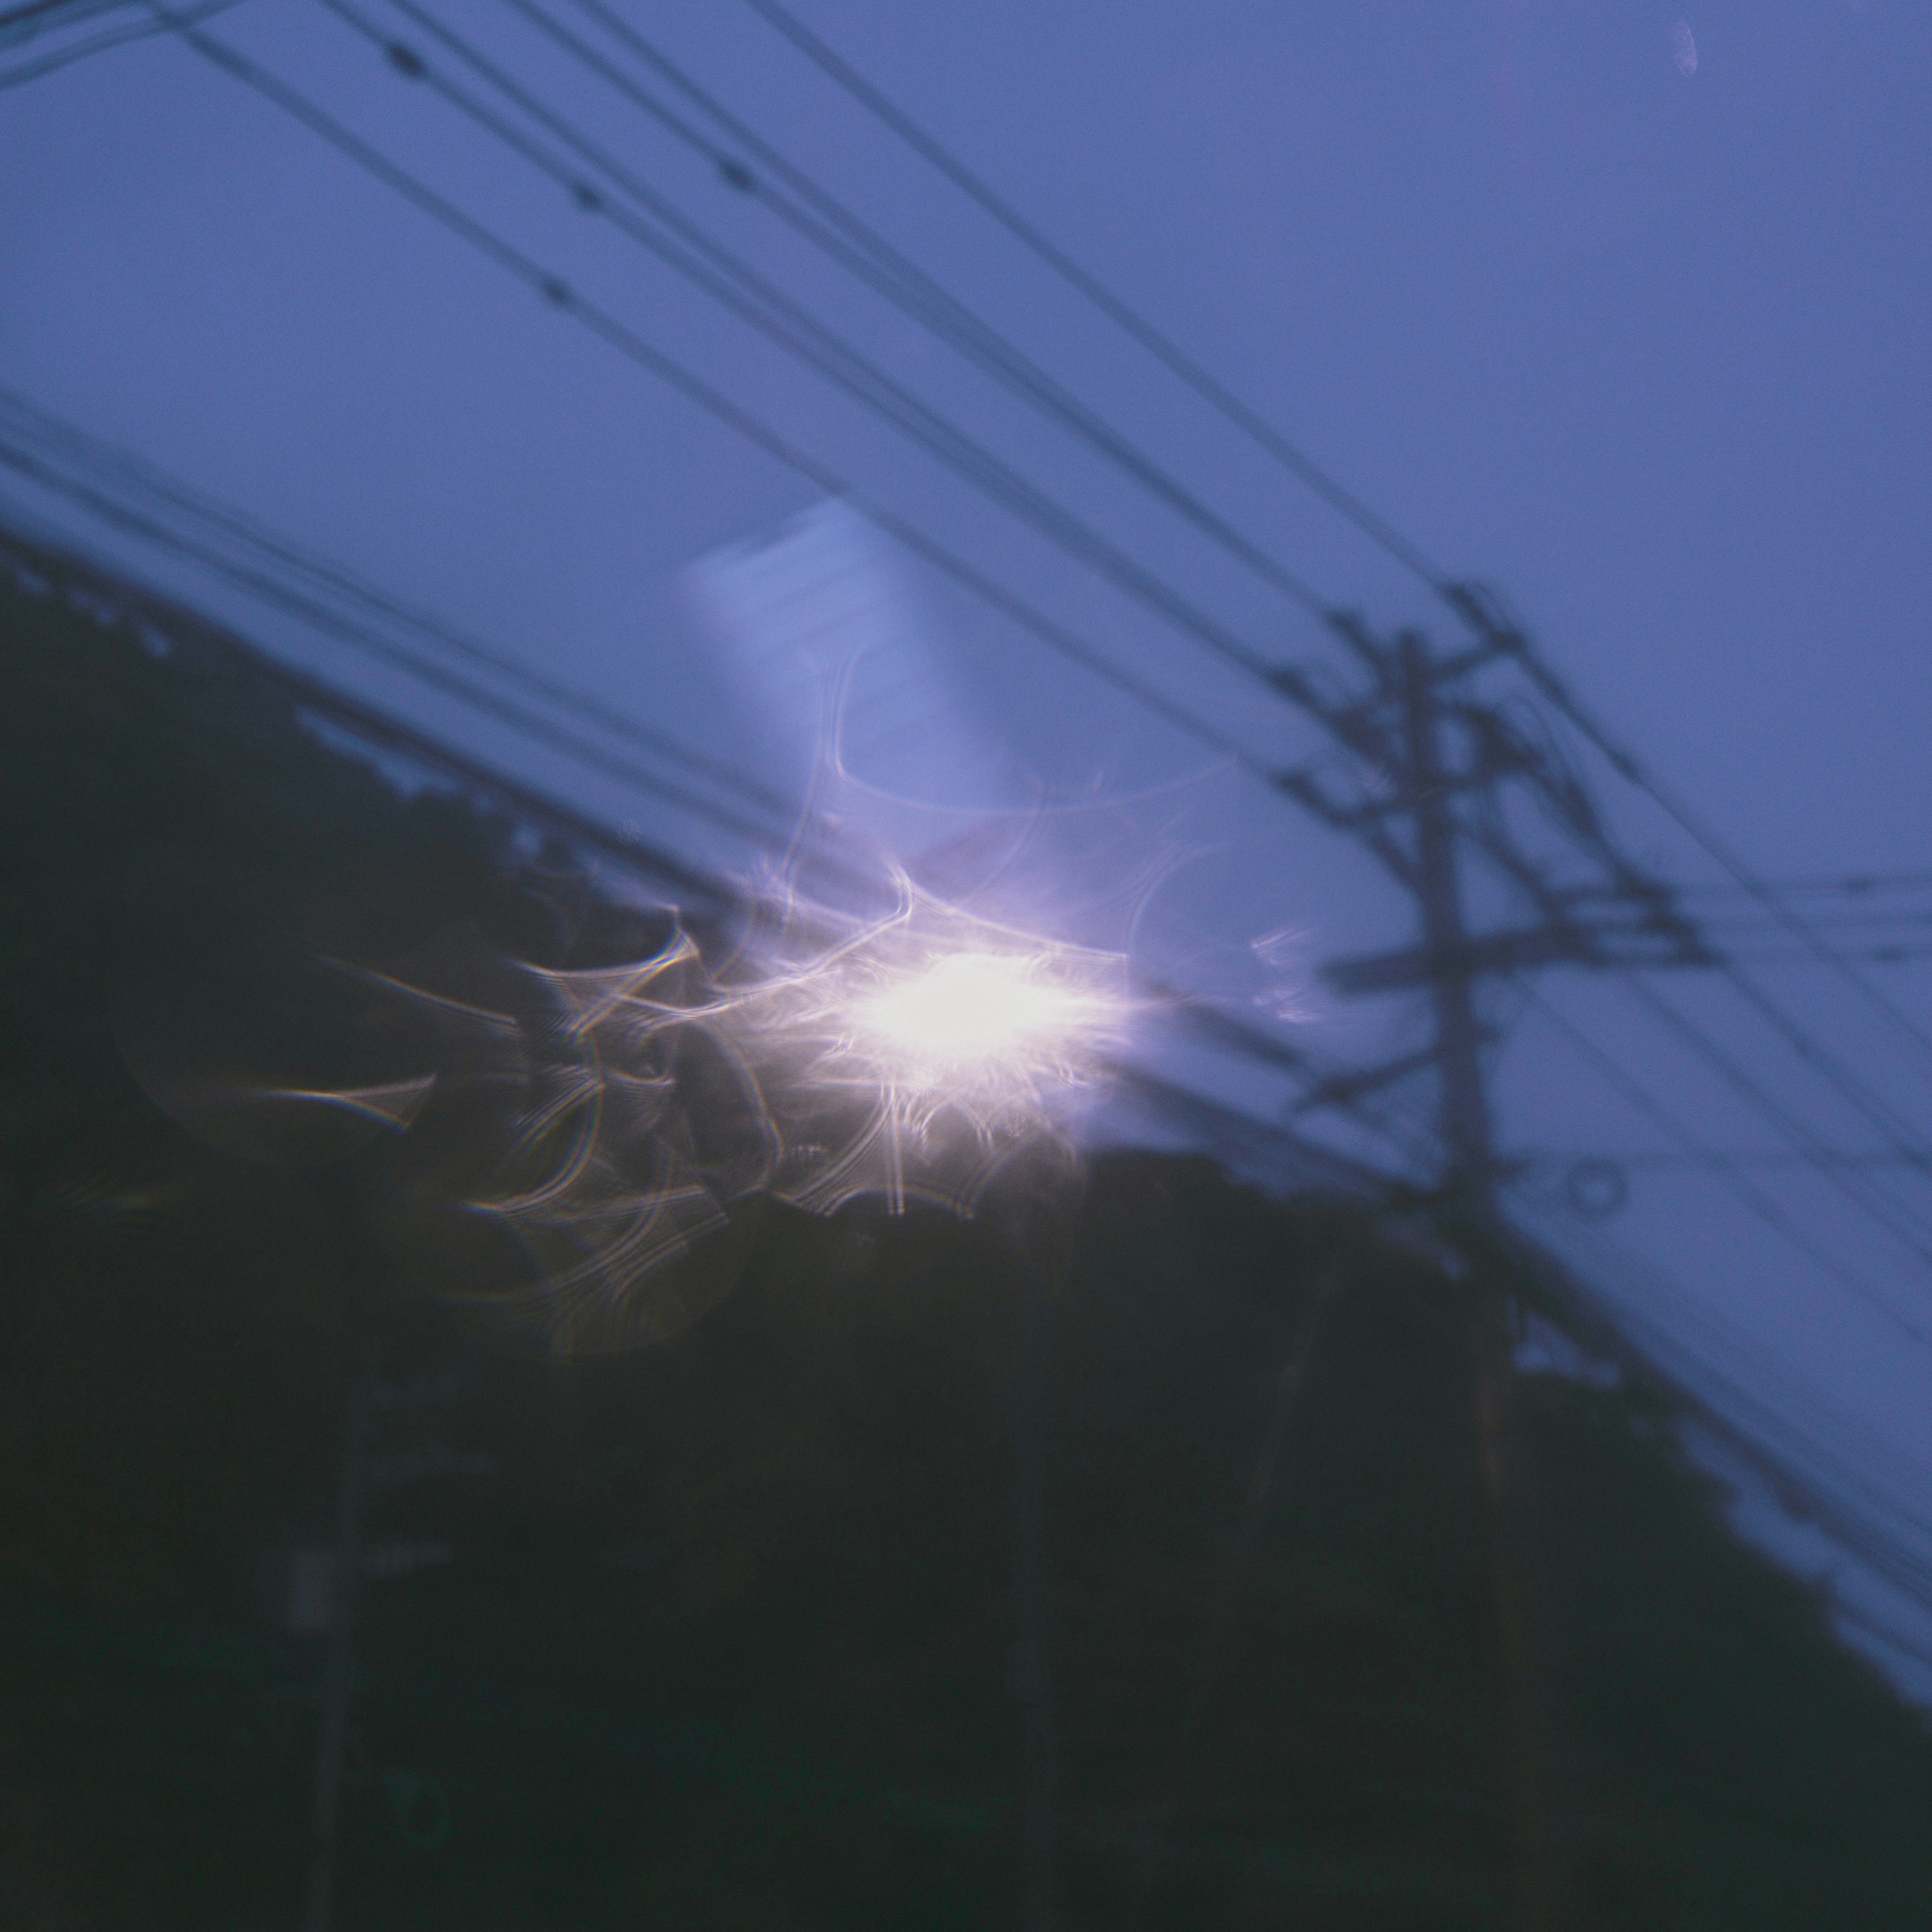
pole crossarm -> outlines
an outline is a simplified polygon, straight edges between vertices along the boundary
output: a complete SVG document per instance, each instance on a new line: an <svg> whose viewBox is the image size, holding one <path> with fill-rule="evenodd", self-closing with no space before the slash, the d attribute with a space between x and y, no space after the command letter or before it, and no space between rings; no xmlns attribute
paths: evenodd
<svg viewBox="0 0 1932 1932"><path fill-rule="evenodd" d="M1454 941L1333 962L1322 970L1331 986L1348 994L1406 990L1564 963L1598 968L1706 968L1723 964L1667 884L1647 874L1615 845L1586 787L1521 696L1490 700L1476 688L1476 674L1504 660L1522 661L1528 642L1491 594L1463 585L1452 601L1480 634L1475 646L1440 656L1414 631L1384 642L1354 613L1330 612L1328 624L1369 675L1351 688L1324 666L1282 665L1270 670L1270 683L1324 729L1352 773L1340 782L1326 769L1334 758L1277 770L1274 786L1323 823L1360 841L1409 894L1448 893L1456 854L1466 851L1533 913L1534 923L1486 934L1463 935L1457 913ZM1538 824L1556 833L1561 850L1546 855L1525 828Z"/></svg>

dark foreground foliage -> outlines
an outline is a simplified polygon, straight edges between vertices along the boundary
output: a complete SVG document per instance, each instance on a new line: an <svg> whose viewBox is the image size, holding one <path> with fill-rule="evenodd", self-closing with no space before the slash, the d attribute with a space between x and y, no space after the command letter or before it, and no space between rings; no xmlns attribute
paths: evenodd
<svg viewBox="0 0 1932 1932"><path fill-rule="evenodd" d="M1095 1166L1044 1276L988 1222L769 1214L746 1228L735 1292L682 1339L654 1352L566 1364L493 1353L420 1292L369 1238L381 1150L328 1178L244 1163L171 1126L128 1075L119 1041L144 987L218 984L242 1003L265 963L318 951L381 958L465 917L529 956L606 956L622 935L590 904L560 922L552 882L520 880L508 828L448 800L402 797L260 692L193 674L55 600L2 590L0 1084L6 1193L0 1281L0 1929L290 1927L301 1912L321 1651L286 1626L290 1550L325 1542L367 1272L384 1271L385 1385L424 1398L381 1414L379 1460L431 1447L490 1460L381 1491L370 1504L376 1546L443 1546L448 1558L368 1586L343 1847L340 1922L351 1928L986 1928L1018 1923L1022 1738L1013 1587L1016 1369L1028 1296L1051 1295L1046 1456L1060 1922L1067 1927L1483 1928L1516 1923L1518 1828L1488 1523L1477 1478L1468 1286L1355 1206L1268 1202L1198 1162L1123 1154ZM1520 1384L1512 1448L1526 1510L1531 1677L1558 1924L1583 1928L1921 1928L1932 1921L1932 1742L1872 1673L1836 1646L1815 1598L1735 1540L1654 1394L1533 1376Z"/></svg>

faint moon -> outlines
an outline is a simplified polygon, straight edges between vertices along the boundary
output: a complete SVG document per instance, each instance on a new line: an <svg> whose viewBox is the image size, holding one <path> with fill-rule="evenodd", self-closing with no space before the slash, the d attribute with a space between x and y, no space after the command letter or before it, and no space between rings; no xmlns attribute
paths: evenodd
<svg viewBox="0 0 1932 1932"><path fill-rule="evenodd" d="M1673 58L1679 74L1688 80L1695 74L1698 64L1698 51L1692 29L1688 20L1679 20L1671 28L1671 40Z"/></svg>

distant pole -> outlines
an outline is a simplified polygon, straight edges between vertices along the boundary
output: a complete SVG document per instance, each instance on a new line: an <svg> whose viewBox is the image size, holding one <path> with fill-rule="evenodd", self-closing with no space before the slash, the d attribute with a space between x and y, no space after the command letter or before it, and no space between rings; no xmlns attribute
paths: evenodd
<svg viewBox="0 0 1932 1932"><path fill-rule="evenodd" d="M1445 1186L1476 1222L1488 1226L1497 1221L1492 1119L1480 1058L1481 1035L1473 1000L1475 969L1462 914L1449 770L1442 746L1436 675L1424 638L1412 631L1398 638L1396 650L1405 731L1409 813L1414 833L1414 877L1436 1026L1435 1054L1439 1083L1439 1131L1446 1154ZM1475 1314L1475 1422L1480 1477L1489 1516L1498 1658L1505 1696L1519 1921L1523 1932L1549 1932L1555 1921L1537 1684L1525 1582L1521 1502L1512 1479L1509 1416L1513 1349L1508 1311L1500 1286L1479 1280Z"/></svg>
<svg viewBox="0 0 1932 1932"><path fill-rule="evenodd" d="M1480 1216L1494 1210L1494 1161L1491 1120L1480 1058L1480 1034L1475 1014L1470 950L1462 910L1454 821L1448 806L1448 774L1441 746L1436 678L1426 643L1418 632L1404 632L1397 642L1416 866L1416 892L1422 920L1436 1026L1436 1054L1440 1082L1440 1130L1448 1159L1447 1179Z"/></svg>

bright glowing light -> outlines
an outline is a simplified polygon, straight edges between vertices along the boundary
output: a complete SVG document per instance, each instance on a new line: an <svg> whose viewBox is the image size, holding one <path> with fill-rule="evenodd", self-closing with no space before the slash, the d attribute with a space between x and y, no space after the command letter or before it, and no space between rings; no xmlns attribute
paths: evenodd
<svg viewBox="0 0 1932 1932"><path fill-rule="evenodd" d="M1003 1162L1025 1148L1066 1150L1084 1101L1104 1081L1111 1053L1123 1044L1130 1016L1123 957L1044 940L934 899L908 885L898 908L885 918L860 925L716 1004L703 1018L706 1032L733 1050L764 1100L776 1163L769 1191L813 1211L829 1212L858 1195L874 1194L896 1210L914 1196L965 1212Z"/></svg>
<svg viewBox="0 0 1932 1932"><path fill-rule="evenodd" d="M898 1078L923 1087L961 1077L976 1082L1042 1056L1057 1057L1100 1020L1101 1002L1092 994L1039 976L1036 962L1015 956L967 952L944 956L920 971L892 980L858 1000L853 1014L856 1028L881 1056L896 1064Z"/></svg>
<svg viewBox="0 0 1932 1932"><path fill-rule="evenodd" d="M494 962L478 1004L467 955L425 962L428 982L366 975L434 1028L449 1057L436 1082L266 1098L406 1126L412 1136L411 1210L456 1257L438 1275L439 1292L480 1310L504 1333L541 1334L559 1352L635 1346L674 1335L725 1292L745 1250L723 1240L740 1204L760 1197L823 1214L866 1198L896 1213L917 1202L968 1214L1007 1162L1024 1154L1045 1168L1072 1159L1085 1101L1100 1090L1131 1018L1124 956L1056 942L936 899L906 880L892 910L866 920L785 898L716 968L680 930L652 956L615 967L565 970ZM712 1262L694 1252L710 1237Z"/></svg>

